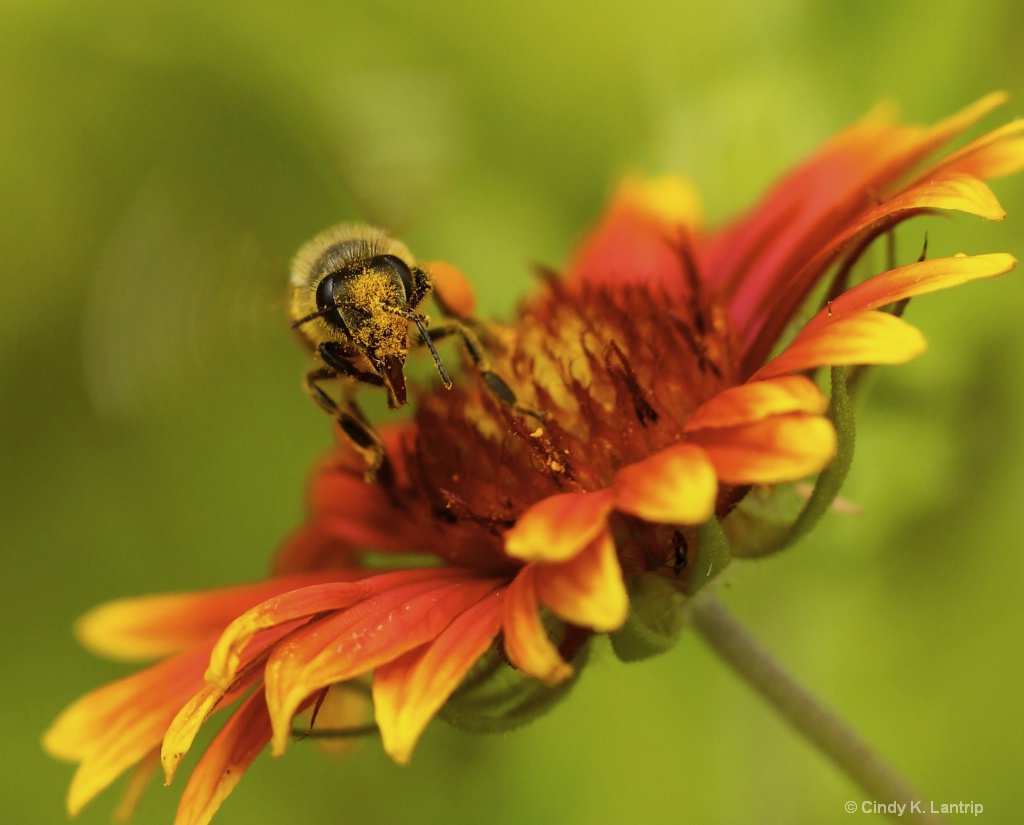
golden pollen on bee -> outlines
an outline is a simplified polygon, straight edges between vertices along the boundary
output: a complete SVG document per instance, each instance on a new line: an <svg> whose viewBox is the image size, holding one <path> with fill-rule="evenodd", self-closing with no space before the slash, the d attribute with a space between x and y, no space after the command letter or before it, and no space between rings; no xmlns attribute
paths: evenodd
<svg viewBox="0 0 1024 825"><path fill-rule="evenodd" d="M350 286L351 304L366 313L368 317L365 323L352 331L353 336L362 347L374 346L379 356L405 356L408 350L408 319L395 313L395 309L405 308L406 300L392 281L384 275L367 269Z"/></svg>

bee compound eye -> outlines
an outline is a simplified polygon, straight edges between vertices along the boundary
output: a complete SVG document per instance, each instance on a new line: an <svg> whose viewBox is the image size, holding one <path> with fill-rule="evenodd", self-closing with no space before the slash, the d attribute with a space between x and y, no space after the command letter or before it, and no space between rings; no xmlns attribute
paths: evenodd
<svg viewBox="0 0 1024 825"><path fill-rule="evenodd" d="M324 311L322 317L328 323L336 327L344 328L344 323L338 309L339 303L336 297L336 289L338 285L338 277L336 273L325 276L316 287L316 302L318 310Z"/></svg>
<svg viewBox="0 0 1024 825"><path fill-rule="evenodd" d="M373 258L370 263L372 269L388 272L398 277L402 285L407 301L414 294L413 276L407 264L397 256L391 255L380 255Z"/></svg>

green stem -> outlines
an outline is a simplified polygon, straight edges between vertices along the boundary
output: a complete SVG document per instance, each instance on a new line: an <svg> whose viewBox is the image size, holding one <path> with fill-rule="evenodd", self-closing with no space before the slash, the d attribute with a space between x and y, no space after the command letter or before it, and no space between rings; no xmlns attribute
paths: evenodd
<svg viewBox="0 0 1024 825"><path fill-rule="evenodd" d="M835 764L865 792L867 799L881 803L896 802L906 805L905 813L911 822L936 824L943 821L929 811L931 804L925 801L848 726L788 674L716 598L705 596L691 602L691 624L722 659L765 699L792 725ZM916 801L921 810L916 812L910 805Z"/></svg>

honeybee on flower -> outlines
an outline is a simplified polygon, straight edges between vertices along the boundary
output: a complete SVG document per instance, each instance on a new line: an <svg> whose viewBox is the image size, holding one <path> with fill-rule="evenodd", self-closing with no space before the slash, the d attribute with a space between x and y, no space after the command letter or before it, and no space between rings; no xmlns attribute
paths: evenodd
<svg viewBox="0 0 1024 825"><path fill-rule="evenodd" d="M846 366L907 362L926 347L922 333L885 308L914 296L1011 271L1016 261L1002 253L916 260L850 286L847 275L873 239L920 213L955 210L998 221L1005 215L985 181L1024 166L1024 120L1007 124L926 165L926 160L1005 100L994 94L931 127L898 126L876 112L841 134L774 187L758 206L721 230L701 227L693 188L676 177L625 181L560 273L549 277L506 328L486 370L470 370L452 385L419 394L414 420L382 428L371 451L391 468L387 478L367 481L365 451L352 450L352 432L314 472L310 521L281 549L269 580L230 589L114 602L92 611L77 626L83 642L99 653L163 661L79 699L59 716L43 740L50 754L79 763L67 800L72 815L123 772L160 758L167 780L173 778L198 729L216 712L234 708L190 774L176 823L206 823L265 745L278 755L288 749L296 714L317 706L327 689L372 675L373 715L385 750L396 762L407 762L425 726L437 715L465 728L491 730L521 724L562 696L582 669L591 637L609 633L618 656L637 659L671 647L679 631L687 599L714 579L732 558L773 550L798 537L834 496L849 460ZM783 530L736 529L752 491L818 477L806 506ZM791 339L784 336L815 290L831 277L826 299ZM486 374L499 375L518 406L545 411L543 420L529 420L497 393ZM809 377L824 367L833 370L830 397ZM409 551L430 560L422 566L408 566ZM368 551L391 565L360 563ZM377 373L397 397L397 378Z"/></svg>

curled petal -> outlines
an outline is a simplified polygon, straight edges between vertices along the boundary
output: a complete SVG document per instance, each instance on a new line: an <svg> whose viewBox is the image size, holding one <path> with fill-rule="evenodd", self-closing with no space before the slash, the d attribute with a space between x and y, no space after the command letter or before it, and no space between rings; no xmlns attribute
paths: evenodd
<svg viewBox="0 0 1024 825"><path fill-rule="evenodd" d="M292 622L260 633L245 647L240 658L242 665L237 674L230 683L207 682L178 712L168 727L163 739L160 756L165 776L165 784L171 784L178 766L190 748L199 730L216 708L230 703L249 690L262 675L262 665L272 647L294 629L301 626L301 622Z"/></svg>
<svg viewBox="0 0 1024 825"><path fill-rule="evenodd" d="M815 384L803 376L791 375L762 381L752 381L723 391L697 409L687 422L684 429L687 433L706 428L736 426L780 414L798 412L821 414L827 409L828 401Z"/></svg>
<svg viewBox="0 0 1024 825"><path fill-rule="evenodd" d="M750 380L760 380L823 366L833 366L904 363L920 355L926 348L926 341L920 331L901 319L887 313L876 311L866 311L847 314L815 329L802 331L784 351L754 374Z"/></svg>
<svg viewBox="0 0 1024 825"><path fill-rule="evenodd" d="M623 468L616 473L613 488L616 509L629 513L650 522L670 524L699 524L712 516L717 492L717 482L714 470L703 450L689 443L680 443L665 449L645 459Z"/></svg>
<svg viewBox="0 0 1024 825"><path fill-rule="evenodd" d="M278 593L338 577L334 574L317 573L277 578L253 584L193 593L169 594L119 600L102 604L82 616L75 624L76 635L83 646L100 655L117 660L134 661L165 657L191 646L222 630L238 615Z"/></svg>
<svg viewBox="0 0 1024 825"><path fill-rule="evenodd" d="M950 211L959 211L996 221L1004 219L1006 214L988 186L979 179L957 172L947 171L941 176L925 180L903 191L887 201L876 210L867 213L855 227L858 232L885 216L916 209L934 209Z"/></svg>
<svg viewBox="0 0 1024 825"><path fill-rule="evenodd" d="M454 568L433 571L443 575L382 591L350 608L311 623L277 645L264 670L267 701L274 727L273 748L275 755L283 752L289 739L292 718L307 697L327 686L360 676L437 637L454 618L498 588L502 580L486 578Z"/></svg>
<svg viewBox="0 0 1024 825"><path fill-rule="evenodd" d="M973 256L962 255L913 263L875 276L841 294L807 324L804 330L814 330L828 325L830 320L855 312L875 309L912 297L953 287L973 280L1001 275L1013 271L1017 261L1010 255L1003 252Z"/></svg>
<svg viewBox="0 0 1024 825"><path fill-rule="evenodd" d="M551 641L539 615L540 605L538 599L535 579L537 564L529 564L521 571L509 586L506 597L503 617L504 647L509 660L522 672L549 685L555 685L571 677L573 673L572 667L564 661Z"/></svg>
<svg viewBox="0 0 1024 825"><path fill-rule="evenodd" d="M565 621L603 633L617 630L625 623L629 609L629 600L616 552L614 540L610 532L606 530L582 552L569 561L556 564L537 564L535 575L536 590L539 600Z"/></svg>
<svg viewBox="0 0 1024 825"><path fill-rule="evenodd" d="M468 671L492 644L500 629L506 591L502 588L471 607L458 617L433 641L377 668L373 683L373 697L376 720L381 732L384 749L397 763L404 764L409 760L416 743L428 723L458 686Z"/></svg>
<svg viewBox="0 0 1024 825"><path fill-rule="evenodd" d="M791 414L771 418L734 428L708 429L695 433L692 438L705 450L720 480L730 484L770 484L801 479L818 472L830 463L835 454L837 445L835 432L830 422L821 417L801 414Z"/></svg>
<svg viewBox="0 0 1024 825"><path fill-rule="evenodd" d="M586 493L567 493L550 496L528 508L505 534L505 551L509 556L526 561L540 560L554 562L567 560L581 551L604 529L608 516L614 505L613 493L608 490Z"/></svg>
<svg viewBox="0 0 1024 825"><path fill-rule="evenodd" d="M181 798L174 825L207 825L224 800L229 795L257 755L265 748L271 737L271 727L262 688L259 688L242 703L208 747L192 772Z"/></svg>

